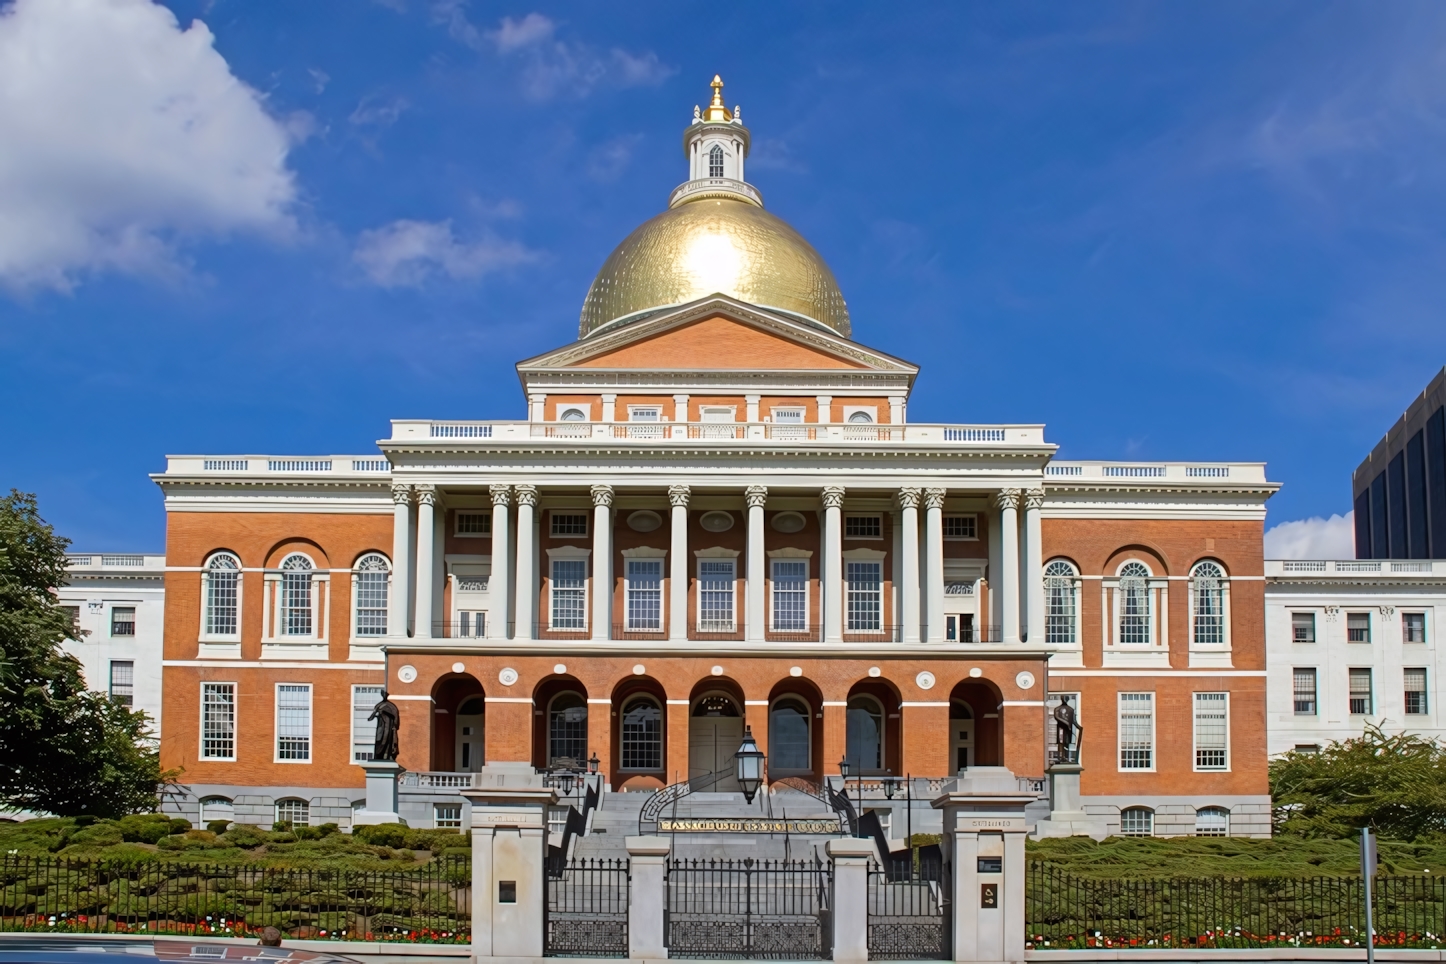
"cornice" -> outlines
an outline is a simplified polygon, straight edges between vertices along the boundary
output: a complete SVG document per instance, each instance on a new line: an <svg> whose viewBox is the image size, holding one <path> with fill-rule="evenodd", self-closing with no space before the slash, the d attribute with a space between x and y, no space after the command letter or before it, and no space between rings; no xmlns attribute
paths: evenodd
<svg viewBox="0 0 1446 964"><path fill-rule="evenodd" d="M377 443L386 454L421 456L471 456L470 462L482 463L484 454L582 458L625 458L634 465L680 458L815 459L826 457L841 459L885 459L975 461L1000 459L1043 462L1052 456L1057 446L1049 445L978 449L947 446L936 448L906 448L888 443L844 445L786 445L724 447L716 445L660 444L655 440L633 445L611 443L592 445L572 441L568 444L546 444L484 440L469 445L465 442L426 440L422 443L385 441ZM414 466L393 461L393 475Z"/></svg>
<svg viewBox="0 0 1446 964"><path fill-rule="evenodd" d="M870 658L955 661L972 660L1046 660L1062 647L1048 644L922 643L844 643L836 642L796 643L757 643L709 641L706 645L710 656L725 656L770 658ZM454 639L427 644L409 642L396 644L384 643L382 648L390 656L410 655L595 656L687 657L696 658L699 654L699 642L562 640L510 641L482 640L475 645L459 645Z"/></svg>
<svg viewBox="0 0 1446 964"><path fill-rule="evenodd" d="M164 488L182 486L217 487L236 488L234 487L285 489L298 487L309 488L375 490L390 496L391 476L363 479L331 479L288 476L284 479L270 478L254 478L235 475L229 476L219 473L202 476L190 475L170 475L162 473L154 473L149 477L159 486Z"/></svg>
<svg viewBox="0 0 1446 964"><path fill-rule="evenodd" d="M1359 575L1336 575L1316 576L1309 574L1294 573L1287 575L1269 575L1264 577L1267 585L1299 587L1303 588L1318 587L1416 588L1433 588L1446 590L1446 576L1434 576L1430 574L1407 575L1390 578L1375 574Z"/></svg>
<svg viewBox="0 0 1446 964"><path fill-rule="evenodd" d="M1247 495L1270 497L1282 487L1280 483L1254 483L1231 486L1214 483L1195 485L1176 483L1130 483L1111 481L1076 481L1064 482L1054 481L1046 478L1044 482L1046 496L1081 493L1132 494L1148 493L1234 496Z"/></svg>

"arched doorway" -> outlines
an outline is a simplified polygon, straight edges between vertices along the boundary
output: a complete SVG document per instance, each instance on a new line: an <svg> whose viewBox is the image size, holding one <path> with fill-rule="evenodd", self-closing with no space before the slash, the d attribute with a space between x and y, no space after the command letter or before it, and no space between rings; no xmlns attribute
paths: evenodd
<svg viewBox="0 0 1446 964"><path fill-rule="evenodd" d="M457 707L455 727L455 747L454 772L480 772L485 762L485 701L481 695L468 698Z"/></svg>
<svg viewBox="0 0 1446 964"><path fill-rule="evenodd" d="M880 678L870 678L856 683L849 691L845 709L845 756L853 774L879 776L898 772L901 751L900 712L900 698L892 683Z"/></svg>
<svg viewBox="0 0 1446 964"><path fill-rule="evenodd" d="M998 766L1002 764L1003 753L1002 722L1000 713L1002 698L996 687L986 679L969 679L955 686L950 695L951 752L956 773L963 768L978 766Z"/></svg>
<svg viewBox="0 0 1446 964"><path fill-rule="evenodd" d="M739 703L733 695L722 691L711 691L694 700L689 723L689 779L694 780L720 772L722 777L705 788L715 792L737 792L741 789L737 782L735 756L743 737L743 717Z"/></svg>
<svg viewBox="0 0 1446 964"><path fill-rule="evenodd" d="M581 682L573 676L560 675L549 677L540 682L533 694L532 764L539 769L557 769L584 770L595 747L590 744L588 692Z"/></svg>
<svg viewBox="0 0 1446 964"><path fill-rule="evenodd" d="M612 710L613 774L611 782L615 790L642 790L659 788L669 782L670 773L667 752L667 723L666 696L660 684L648 677L633 677L620 686L613 694Z"/></svg>
<svg viewBox="0 0 1446 964"><path fill-rule="evenodd" d="M961 774L971 765L977 763L974 757L975 745L974 719L970 706L962 700L955 699L950 702L950 759L955 775Z"/></svg>
<svg viewBox="0 0 1446 964"><path fill-rule="evenodd" d="M430 770L472 772L480 771L485 761L485 708L484 691L479 681L469 674L455 673L442 676L432 689L432 747Z"/></svg>

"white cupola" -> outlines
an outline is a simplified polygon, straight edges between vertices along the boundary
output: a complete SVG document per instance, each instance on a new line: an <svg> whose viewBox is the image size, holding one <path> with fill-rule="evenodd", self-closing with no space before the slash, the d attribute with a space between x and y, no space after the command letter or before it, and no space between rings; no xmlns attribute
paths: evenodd
<svg viewBox="0 0 1446 964"><path fill-rule="evenodd" d="M689 180L675 189L670 199L670 207L708 197L727 197L744 200L762 206L761 194L745 181L744 166L750 147L750 133L741 121L741 110L737 106L729 112L722 99L723 81L716 74L711 84L713 91L712 99L707 108L695 107L692 123L684 132L684 148L689 164Z"/></svg>

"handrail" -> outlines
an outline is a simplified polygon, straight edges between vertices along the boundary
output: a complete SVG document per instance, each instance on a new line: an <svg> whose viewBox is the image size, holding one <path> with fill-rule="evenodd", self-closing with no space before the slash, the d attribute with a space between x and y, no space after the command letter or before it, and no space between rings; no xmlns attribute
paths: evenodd
<svg viewBox="0 0 1446 964"><path fill-rule="evenodd" d="M662 810L688 795L713 785L733 773L735 768L730 766L702 776L677 782L662 788L650 795L639 812L638 827L639 836L643 834L642 826L646 822L656 824Z"/></svg>

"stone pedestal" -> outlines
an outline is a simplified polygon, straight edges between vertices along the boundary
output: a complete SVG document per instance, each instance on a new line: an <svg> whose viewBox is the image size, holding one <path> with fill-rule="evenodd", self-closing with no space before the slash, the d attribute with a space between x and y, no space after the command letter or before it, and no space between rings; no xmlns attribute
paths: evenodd
<svg viewBox="0 0 1446 964"><path fill-rule="evenodd" d="M362 826L403 822L398 812L398 788L404 769L394 761L369 761L361 764L366 776L366 804L364 809L353 812L352 826Z"/></svg>
<svg viewBox="0 0 1446 964"><path fill-rule="evenodd" d="M671 846L669 838L658 836L630 836L624 841L630 858L629 943L629 960L662 960L668 957L665 942L664 922L666 865Z"/></svg>
<svg viewBox="0 0 1446 964"><path fill-rule="evenodd" d="M1108 835L1108 828L1104 819L1086 814L1083 809L1080 787L1082 766L1077 763L1057 763L1046 770L1050 785L1051 813L1049 819L1037 822L1034 833L1039 838L1085 835L1101 841Z"/></svg>
<svg viewBox="0 0 1446 964"><path fill-rule="evenodd" d="M472 804L472 949L474 962L490 958L542 958L544 945L543 936L546 878L547 808L556 802L556 795L529 766L501 764L485 766L474 787L461 792Z"/></svg>
<svg viewBox="0 0 1446 964"><path fill-rule="evenodd" d="M865 962L869 959L868 942L868 866L876 851L874 841L860 838L839 838L828 841L826 850L833 864L834 878L834 898L832 912L833 938L833 961L838 962Z"/></svg>

